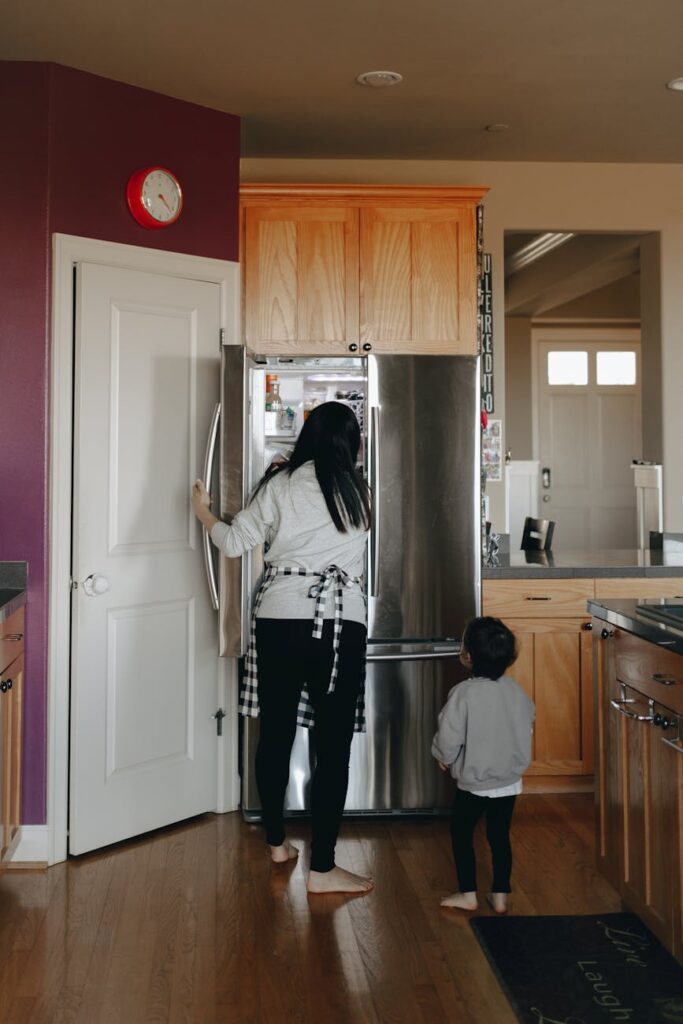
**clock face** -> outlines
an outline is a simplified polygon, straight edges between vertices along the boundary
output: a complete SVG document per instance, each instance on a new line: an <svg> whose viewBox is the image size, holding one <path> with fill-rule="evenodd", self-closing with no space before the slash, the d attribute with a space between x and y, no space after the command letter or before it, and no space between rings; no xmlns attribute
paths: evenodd
<svg viewBox="0 0 683 1024"><path fill-rule="evenodd" d="M160 167L148 167L134 173L128 182L127 191L128 204L131 212L137 221L145 227L152 228L166 227L176 222L180 215L183 203L182 190L176 177L167 169Z"/></svg>

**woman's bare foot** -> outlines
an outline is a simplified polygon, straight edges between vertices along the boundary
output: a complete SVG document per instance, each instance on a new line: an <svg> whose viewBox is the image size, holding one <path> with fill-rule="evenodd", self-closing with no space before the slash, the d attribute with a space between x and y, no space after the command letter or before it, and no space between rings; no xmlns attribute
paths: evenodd
<svg viewBox="0 0 683 1024"><path fill-rule="evenodd" d="M455 908L470 911L476 910L478 906L477 892L457 892L443 898L440 902L440 906L448 908Z"/></svg>
<svg viewBox="0 0 683 1024"><path fill-rule="evenodd" d="M499 914L503 914L507 913L507 901L508 893L488 893L486 897L488 903L495 912Z"/></svg>
<svg viewBox="0 0 683 1024"><path fill-rule="evenodd" d="M339 867L335 866L330 872L322 872L310 871L307 888L309 893L321 894L326 893L367 893L374 887L374 880L354 874Z"/></svg>
<svg viewBox="0 0 683 1024"><path fill-rule="evenodd" d="M299 854L299 849L287 840L281 846L269 846L272 861L275 863L283 863L297 858Z"/></svg>

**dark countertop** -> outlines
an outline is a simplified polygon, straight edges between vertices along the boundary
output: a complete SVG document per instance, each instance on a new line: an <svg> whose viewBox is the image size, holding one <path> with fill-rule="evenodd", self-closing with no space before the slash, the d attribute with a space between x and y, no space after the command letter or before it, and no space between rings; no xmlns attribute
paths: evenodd
<svg viewBox="0 0 683 1024"><path fill-rule="evenodd" d="M4 621L20 607L26 604L27 562L0 562L0 624Z"/></svg>
<svg viewBox="0 0 683 1024"><path fill-rule="evenodd" d="M22 589L6 588L0 588L0 624L7 620L16 610L26 604L26 591Z"/></svg>
<svg viewBox="0 0 683 1024"><path fill-rule="evenodd" d="M482 579L551 578L640 577L683 577L683 551L665 552L661 550L617 549L544 552L504 552L497 555L498 565L482 565Z"/></svg>
<svg viewBox="0 0 683 1024"><path fill-rule="evenodd" d="M683 655L683 630L679 630L663 623L658 623L642 615L639 609L665 604L683 604L681 600L675 602L664 599L632 600L628 599L595 599L588 600L588 611L595 617L675 653Z"/></svg>

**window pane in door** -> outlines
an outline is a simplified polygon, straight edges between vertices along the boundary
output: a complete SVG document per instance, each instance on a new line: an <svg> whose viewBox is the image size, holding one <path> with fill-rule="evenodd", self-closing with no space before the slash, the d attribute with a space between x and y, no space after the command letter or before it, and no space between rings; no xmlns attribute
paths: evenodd
<svg viewBox="0 0 683 1024"><path fill-rule="evenodd" d="M636 385L636 353L632 351L598 351L597 356L597 385Z"/></svg>
<svg viewBox="0 0 683 1024"><path fill-rule="evenodd" d="M548 371L548 385L588 385L588 353L584 351L568 351L552 351L548 353L547 371Z"/></svg>

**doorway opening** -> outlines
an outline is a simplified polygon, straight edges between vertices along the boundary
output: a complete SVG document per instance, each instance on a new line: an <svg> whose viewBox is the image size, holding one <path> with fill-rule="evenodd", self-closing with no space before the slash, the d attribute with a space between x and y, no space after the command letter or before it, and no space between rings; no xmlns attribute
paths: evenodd
<svg viewBox="0 0 683 1024"><path fill-rule="evenodd" d="M524 515L555 521L553 548L560 551L632 548L638 545L633 459L662 463L659 233L591 233L572 231L506 231L505 236L505 317L506 447L508 451L508 521L511 551L519 549Z"/></svg>

